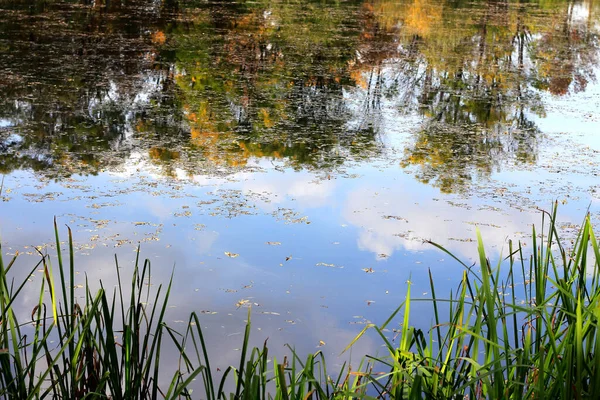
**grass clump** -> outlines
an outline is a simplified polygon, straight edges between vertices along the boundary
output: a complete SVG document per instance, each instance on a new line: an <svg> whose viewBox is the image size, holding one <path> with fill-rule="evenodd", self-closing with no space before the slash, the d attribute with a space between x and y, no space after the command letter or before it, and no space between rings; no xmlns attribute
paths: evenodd
<svg viewBox="0 0 600 400"><path fill-rule="evenodd" d="M64 262L55 220L56 246L59 275L58 285L55 281L50 257L40 253L41 259L28 275L41 268L44 276L40 288L38 302L31 313L31 321L24 323L18 320L14 307L15 301L25 286L27 278L17 286L8 278L17 256L6 265L0 260L0 398L21 399L51 398L56 399L106 398L119 399L174 398L185 394L185 388L200 371L190 372L185 378L179 370L174 372L170 384L163 393L159 387L160 353L165 333L170 336L172 331L163 323L171 285L169 281L164 296L160 296L163 286L159 286L154 297L149 296L151 268L147 260L141 266L137 257L131 283L130 298L123 298L124 284L121 280L118 263L116 269L118 284L110 300L104 287L92 294L87 283L84 300L77 301L74 291L74 264L72 235L69 228L69 265ZM45 292L49 293L50 301L45 301ZM143 304L153 304L149 308Z"/></svg>
<svg viewBox="0 0 600 400"><path fill-rule="evenodd" d="M430 272L430 284L433 297L430 301L434 323L430 330L424 331L410 325L410 283L406 300L382 326L368 325L355 340L369 330L375 330L385 344L389 355L384 358L368 357L371 363L386 370L385 378L369 376L369 381L379 396L393 398L425 398L440 399L455 398L516 399L600 399L600 382L596 375L600 367L600 335L598 331L598 319L600 315L600 289L598 278L599 247L589 217L585 219L577 237L567 245L559 237L556 227L556 207L551 214L544 214L549 226L545 234L539 236L534 227L532 233L532 255L526 257L521 243L510 243L508 256L492 264L486 255L481 235L477 231L479 263L472 265L466 264L439 245L434 245L454 258L464 267L462 280L446 300L437 297L434 282ZM386 338L384 331L396 315L402 312L403 316L399 345L395 346Z"/></svg>
<svg viewBox="0 0 600 400"><path fill-rule="evenodd" d="M49 259L45 254L31 272L41 268L44 273L37 304L33 306L31 321L21 325L14 309L15 300L24 287L26 280L17 285L9 279L14 259L5 265L0 260L0 398L38 399L43 398L81 399L86 398L135 399L178 398L235 399L330 399L337 398L444 399L460 398L483 399L600 399L600 380L595 378L600 366L600 336L597 323L600 317L599 247L588 216L575 239L564 243L556 230L556 206L552 213L544 213L541 234L532 229L532 254L526 255L522 244L509 242L507 256L493 263L487 257L482 239L478 231L478 262L472 265L463 262L439 245L432 244L458 261L463 268L462 277L447 299L439 297L430 272L431 299L425 300L431 306L432 326L428 329L411 325L410 314L416 300L411 298L409 282L406 299L382 325L367 325L350 344L348 348L369 331L380 337L386 352L385 356L365 356L357 366L344 365L332 379L323 353L319 352L301 358L290 346L288 356L280 360L270 355L267 343L257 348L249 347L250 319L249 313L239 362L217 376L210 363L211 359L197 314L191 313L185 332L176 332L165 324L164 317L172 282L151 296L148 282L151 272L150 262L136 263L129 296L125 298L117 264L118 287L109 295L104 288L93 293L87 288L84 302L78 302L73 293L73 247L69 230L69 263L64 263L57 234L58 286L54 281ZM180 362L175 367L161 362L161 352L166 348L175 349ZM397 341L388 337L388 330L397 320L401 320ZM201 390L200 396L190 390L195 379Z"/></svg>

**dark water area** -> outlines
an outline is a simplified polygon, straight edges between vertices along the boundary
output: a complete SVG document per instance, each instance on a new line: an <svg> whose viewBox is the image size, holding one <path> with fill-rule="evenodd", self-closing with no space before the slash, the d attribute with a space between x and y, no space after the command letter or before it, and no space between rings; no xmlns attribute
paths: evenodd
<svg viewBox="0 0 600 400"><path fill-rule="evenodd" d="M407 279L413 282L413 297L429 298L429 269L443 295L461 279L461 266L423 240L434 240L466 260L476 260L475 230L478 226L493 260L508 251L507 238L530 242L531 225L542 221L538 208L549 209L554 201L559 201L559 225L566 235L575 233L588 208L596 226L600 217L600 87L598 83L600 47L600 3L596 1L296 1L0 1L0 172L4 177L0 207L0 228L5 259L19 251L18 265L26 268L39 260L34 247L53 253L52 218L73 228L79 283L115 285L114 254L130 271L137 247L152 261L154 284L167 282L175 264L175 281L168 321L182 328L190 311L200 311L209 340L222 366L235 361L248 306L252 306L254 339L261 344L267 336L275 354L292 342L301 354L320 349L335 358L368 321L381 322L404 300ZM37 273L19 307L33 308L43 274ZM357 344L355 354L378 353L379 341L368 337ZM414 312L415 324L429 325L433 315Z"/></svg>

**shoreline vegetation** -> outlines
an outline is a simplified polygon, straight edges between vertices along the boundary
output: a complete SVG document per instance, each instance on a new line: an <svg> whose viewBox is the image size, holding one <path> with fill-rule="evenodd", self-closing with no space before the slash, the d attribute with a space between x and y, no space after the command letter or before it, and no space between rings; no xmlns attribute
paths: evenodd
<svg viewBox="0 0 600 400"><path fill-rule="evenodd" d="M478 262L472 265L463 262L440 245L431 244L455 259L464 268L455 288L447 297L439 297L430 272L431 299L425 300L431 306L432 326L424 329L411 325L410 313L413 302L408 281L406 299L383 324L368 324L348 346L347 350L368 331L381 338L386 357L365 356L358 364L345 365L331 377L323 352L299 356L290 345L288 356L281 359L271 355L267 346L249 348L250 310L238 363L217 374L209 362L215 358L206 347L198 315L191 312L185 332L176 332L164 322L172 281L150 290L151 264L138 256L132 277L122 277L115 257L118 284L115 289L102 287L93 293L86 284L85 300L76 297L74 291L74 254L71 230L68 230L68 254L63 254L55 221L57 266L52 266L48 255L40 253L41 259L24 279L16 280L12 269L16 256L6 263L0 258L0 399L160 399L164 398L243 399L336 399L349 398L435 399L600 399L600 334L597 329L600 313L600 249L588 215L583 222L576 239L562 239L556 227L556 205L551 212L542 212L542 230L532 229L530 252L526 252L520 243L508 242L507 253L495 261L488 259L481 236L477 230ZM31 316L25 320L15 310L16 301L28 283L27 278L38 269L43 271L37 302L31 305ZM179 362L166 367L162 361L167 347L177 352ZM392 324L398 328L390 339Z"/></svg>

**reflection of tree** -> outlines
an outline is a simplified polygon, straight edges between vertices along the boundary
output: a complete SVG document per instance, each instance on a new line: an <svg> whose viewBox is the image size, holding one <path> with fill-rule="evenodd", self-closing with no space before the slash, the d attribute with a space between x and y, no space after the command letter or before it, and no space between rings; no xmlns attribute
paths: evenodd
<svg viewBox="0 0 600 400"><path fill-rule="evenodd" d="M548 91L555 95L566 95L570 90L577 92L585 90L589 81L595 79L593 68L598 64L598 50L600 46L598 33L591 28L593 23L591 4L589 4L588 17L585 21L574 21L574 14L577 4L574 2L566 2L561 6L562 13L551 20L548 29L542 33L542 38L534 45L533 54L539 65L537 72L535 86Z"/></svg>
<svg viewBox="0 0 600 400"><path fill-rule="evenodd" d="M414 106L428 120L416 136L414 145L406 149L406 155L402 162L402 167L417 166L416 177L445 191L463 190L474 176L486 176L508 158L512 157L521 162L534 162L536 158L536 138L537 128L527 117L532 114L544 115L543 102L531 84L555 94L566 94L571 85L577 90L585 87L585 83L590 79L598 51L597 37L585 23L574 24L571 18L573 3L568 4L566 13L559 7L546 10L545 23L561 18L564 22L560 31L555 24L544 25L523 5L512 5L504 1L489 1L480 8L473 9L468 13L461 7L454 9L446 6L441 20L436 16L427 20L437 26L415 27L408 12L406 27L410 34L404 37L405 56L398 64L407 64L392 78L399 81L408 80L410 89L403 98L404 106Z"/></svg>
<svg viewBox="0 0 600 400"><path fill-rule="evenodd" d="M227 2L217 2L182 11L176 3L165 1L146 8L134 0L125 2L94 2L84 7L41 3L32 15L27 15L27 4L16 4L12 17L0 18L0 32L9 32L0 51L3 55L2 66L13 74L1 83L6 94L0 107L0 118L5 117L19 129L5 129L0 138L6 150L1 162L5 172L18 168L31 168L55 174L90 173L121 163L132 149L146 153L151 161L164 166L166 174L174 173L168 163L187 162L186 169L198 169L203 161L213 164L231 166L245 165L250 157L284 158L295 166L330 167L341 164L347 156L362 157L377 149L373 129L350 130L344 126L350 112L343 101L343 86L351 83L346 66L353 57L357 32L353 13L348 14L346 5L329 6L321 3L296 3L278 2L255 5ZM166 148L180 156L165 160Z"/></svg>
<svg viewBox="0 0 600 400"><path fill-rule="evenodd" d="M28 3L11 2L11 10L2 10L0 20L0 67L7 73L0 81L3 96L0 100L0 116L17 128L0 132L4 154L0 161L1 168L5 173L17 168L30 168L50 174L94 173L103 168L122 163L123 156L127 153L127 137L131 135L131 123L144 113L137 96L161 92L165 75L164 71L152 71L152 40L161 39L156 34L162 18L158 10L142 7L140 2L130 1L125 4L118 2L94 2L94 7L82 7L76 4L37 2L35 8ZM136 16L125 11L137 8ZM145 33L148 30L156 33L150 38Z"/></svg>
<svg viewBox="0 0 600 400"><path fill-rule="evenodd" d="M53 174L92 173L121 165L133 152L140 153L170 176L179 168L198 174L207 168L244 166L253 158L279 159L296 168L335 168L350 159L368 158L382 150L376 135L383 130L383 101L393 101L403 110L423 116L424 122L401 165L415 168L418 177L447 191L463 190L474 176L486 176L508 159L535 163L537 130L530 116L545 114L539 90L558 95L584 89L592 77L599 46L590 4L588 18L581 19L581 4L571 2L513 3L497 0L476 3L459 0L370 0L355 4L272 0L251 3L222 1L194 4L165 0L148 7L140 0L71 4L11 2L0 10L0 69L7 72L0 77L0 118L13 127L0 127L0 169L5 172L24 167Z"/></svg>
<svg viewBox="0 0 600 400"><path fill-rule="evenodd" d="M195 24L182 31L174 32L174 36L191 38L189 48L180 48L177 67L186 73L177 78L192 135L192 142L214 161L232 165L245 164L250 157L284 158L297 167L328 168L342 163L347 155L366 156L377 146L363 146L360 153L354 151L358 143L365 144L365 138L373 139L374 133L366 128L354 133L344 124L350 115L343 98L343 86L352 83L346 66L355 56L356 31L340 29L355 24L354 15L347 13L347 6L316 3L292 3L275 1L250 7L229 7L226 14L218 7L196 16ZM220 35L209 35L218 26Z"/></svg>
<svg viewBox="0 0 600 400"><path fill-rule="evenodd" d="M414 175L422 182L431 184L437 187L443 192L448 193L463 190L476 177L488 176L504 162L505 154L514 154L522 162L531 162L535 160L536 148L536 135L538 131L534 128L530 129L516 128L512 130L492 131L481 129L476 125L456 125L433 122L417 134L415 143L407 153L401 164L404 167L411 166L419 166Z"/></svg>

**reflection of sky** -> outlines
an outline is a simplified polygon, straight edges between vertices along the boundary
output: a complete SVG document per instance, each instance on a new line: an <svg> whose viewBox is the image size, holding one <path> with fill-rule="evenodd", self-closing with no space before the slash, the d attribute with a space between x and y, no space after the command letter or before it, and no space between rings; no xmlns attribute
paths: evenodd
<svg viewBox="0 0 600 400"><path fill-rule="evenodd" d="M202 311L201 318L224 363L233 362L240 339L246 311L235 304L244 299L253 304L255 344L268 337L275 349L289 341L305 352L315 350L320 340L327 343L323 350L337 355L367 321L382 321L403 299L407 279L413 280L415 297L426 297L429 291L427 273L431 268L441 294L449 292L461 275L458 265L423 241L434 240L467 260L475 257L475 226L479 226L492 258L507 251L507 237L528 240L531 225L541 220L536 205L548 209L554 199L565 200L560 210L560 222L565 226L578 223L594 196L589 190L589 175L580 175L577 169L558 175L544 165L534 173L513 167L494 175L489 182L475 182L469 195L445 194L416 180L392 159L349 167L344 173L328 175L288 169L258 160L259 172L240 172L226 178L180 175L180 179L167 179L126 168L119 174L106 173L85 178L78 177L61 182L41 181L22 171L6 176L0 214L5 256L20 250L24 267L36 259L29 246L52 242L52 216L73 228L78 258L78 277L110 287L116 283L112 258L116 252L125 271L130 271L137 243L141 242L142 255L152 260L154 282L166 283L175 264L175 280L169 319L178 327L191 310ZM19 306L26 308L35 301L37 287L25 293ZM373 352L379 348L369 338L356 351ZM551 159L552 146L541 150L540 160ZM430 316L421 312L415 321L428 325ZM240 254L235 258L227 257L226 252ZM574 146L569 150L577 156L578 147ZM598 213L597 201L591 211Z"/></svg>
<svg viewBox="0 0 600 400"><path fill-rule="evenodd" d="M414 281L414 297L425 298L430 294L427 272L431 268L439 294L447 294L460 278L461 268L447 256L422 242L426 239L440 243L466 260L475 260L475 226L479 226L492 259L507 252L507 238L522 239L528 245L531 225L540 221L536 206L548 209L554 199L567 202L559 208L561 227L579 223L591 201L595 216L600 210L597 194L590 193L591 176L562 161L565 171L558 174L553 169L552 145L540 152L540 167L534 172L512 167L494 174L489 182L475 182L469 194L443 194L434 188L419 182L393 159L351 166L342 174L326 175L273 167L257 160L262 172L240 172L226 178L180 175L180 180L136 173L134 169L117 174L108 173L61 182L41 181L22 171L6 176L0 218L5 255L32 252L31 246L52 242L52 215L73 228L77 252L78 280L82 284L85 275L93 285L102 280L106 288L116 285L113 257L117 253L125 275L131 268L137 244L141 241L142 255L152 260L154 284L166 283L175 265L175 282L168 317L171 324L181 330L190 310L198 311L211 348L221 368L237 360L246 310L235 305L244 299L253 305L253 344L260 345L268 337L272 354L282 354L286 343L293 343L302 354L316 350L320 340L327 344L320 349L335 358L367 321L382 322L403 299L407 280ZM381 352L375 338L367 338L356 347L355 354ZM24 293L18 306L29 311L36 300L38 286ZM415 323L428 326L432 318L423 304L412 316ZM24 254L19 265L30 266L38 257ZM575 145L566 149L562 156L581 157ZM226 257L225 252L240 254L235 258ZM549 134L550 139L561 140L560 135ZM32 282L40 283L39 272Z"/></svg>
<svg viewBox="0 0 600 400"><path fill-rule="evenodd" d="M534 118L536 123L544 133L569 134L569 139L574 140L577 144L588 146L597 151L600 151L600 132L598 128L600 125L600 118L597 113L600 108L600 85L596 84L589 84L584 92L575 93L566 97L556 97L546 93L543 94L544 103L547 104L547 114L545 118ZM600 78L600 68L594 68L594 75Z"/></svg>

